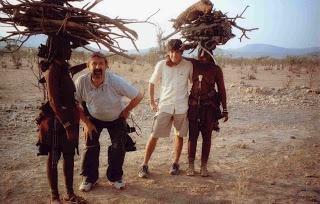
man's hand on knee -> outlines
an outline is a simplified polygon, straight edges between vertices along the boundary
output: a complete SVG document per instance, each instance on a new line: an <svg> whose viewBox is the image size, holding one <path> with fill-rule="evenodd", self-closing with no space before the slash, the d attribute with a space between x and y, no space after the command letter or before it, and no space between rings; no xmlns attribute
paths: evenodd
<svg viewBox="0 0 320 204"><path fill-rule="evenodd" d="M92 135L93 137L94 132L97 133L98 133L98 132L94 124L90 121L84 124L84 134L85 140L89 140L88 139L92 140Z"/></svg>

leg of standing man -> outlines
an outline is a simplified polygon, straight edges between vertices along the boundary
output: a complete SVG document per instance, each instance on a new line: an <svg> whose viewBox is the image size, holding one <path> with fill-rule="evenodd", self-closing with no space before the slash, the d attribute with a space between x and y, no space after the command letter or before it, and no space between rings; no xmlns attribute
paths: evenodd
<svg viewBox="0 0 320 204"><path fill-rule="evenodd" d="M185 114L174 114L173 117L173 124L175 132L176 137L175 138L175 157L173 163L169 172L171 175L175 175L179 174L180 171L179 166L179 161L183 146L183 138L186 137L186 136L188 132L188 124L187 113L183 113Z"/></svg>
<svg viewBox="0 0 320 204"><path fill-rule="evenodd" d="M97 181L99 177L99 161L100 147L99 138L102 131L102 128L97 128L97 133L93 131L91 137L87 137L86 140L86 146L83 154L82 167L81 175L83 176L83 180L79 188L79 190L87 192L88 191L90 191L93 186Z"/></svg>
<svg viewBox="0 0 320 204"><path fill-rule="evenodd" d="M118 189L122 189L125 187L125 183L122 179L123 173L123 168L122 168L124 161L126 149L125 151L125 139L127 135L127 124L124 118L120 118L116 120L111 122L110 121L111 126L107 128L111 139L111 144L108 148L108 162L107 177L110 182L112 182L114 187Z"/></svg>
<svg viewBox="0 0 320 204"><path fill-rule="evenodd" d="M138 172L138 176L142 178L147 178L149 174L148 165L149 159L150 161L151 156L155 149L159 137L168 137L170 133L173 121L173 116L172 114L164 113L164 112L156 115L154 119L152 130L150 137L146 146L145 154L144 157L144 161Z"/></svg>
<svg viewBox="0 0 320 204"><path fill-rule="evenodd" d="M213 119L213 111L203 111L203 125L201 128L201 133L203 140L202 146L201 161L201 165L200 174L202 177L206 177L210 175L209 174L207 168L207 164L211 148L211 145L212 133L215 123L215 122Z"/></svg>

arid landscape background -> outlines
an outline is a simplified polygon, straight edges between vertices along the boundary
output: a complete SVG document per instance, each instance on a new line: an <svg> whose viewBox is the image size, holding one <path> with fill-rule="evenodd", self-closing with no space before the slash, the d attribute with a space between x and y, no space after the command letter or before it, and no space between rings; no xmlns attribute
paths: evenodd
<svg viewBox="0 0 320 204"><path fill-rule="evenodd" d="M134 119L141 129L140 136L132 134L139 150L127 154L124 166L124 179L127 185L125 191L114 190L108 183L105 176L107 165L107 147L110 141L105 130L101 138L100 177L98 185L89 193L77 192L91 203L304 203L320 203L320 61L318 55L308 57L290 57L279 59L265 57L253 59L234 59L223 57L217 57L218 64L222 67L226 82L229 112L229 122L220 124L222 131L213 134L212 148L209 163L210 177L202 178L199 174L199 151L197 152L196 177L186 177L187 160L186 141L185 139L181 162L182 173L178 176L170 176L168 173L173 153L173 137L160 140L150 163L151 176L147 179L138 179L137 172L143 158L144 148L150 133L153 115L149 108L147 94L142 102L134 111ZM34 121L43 97L42 92L37 87L37 63L36 50L25 49L13 54L0 55L0 152L1 156L0 169L0 203L48 203L50 195L46 177L45 165L46 157L36 155L37 128ZM132 61L117 57L109 58L111 71L120 75L131 82L142 91L146 92L148 80L159 57L151 52ZM80 173L81 156L75 156L75 165L74 188L77 189L81 181ZM75 53L71 61L72 65L85 62L87 58L86 53ZM59 166L59 186L61 194L65 193L62 170L60 161ZM80 140L80 155L83 149L83 136ZM200 151L201 141L199 138L198 149Z"/></svg>

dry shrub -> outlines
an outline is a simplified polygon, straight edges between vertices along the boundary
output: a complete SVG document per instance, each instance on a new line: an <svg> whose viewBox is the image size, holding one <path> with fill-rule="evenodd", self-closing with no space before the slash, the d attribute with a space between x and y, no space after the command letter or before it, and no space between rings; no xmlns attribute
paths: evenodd
<svg viewBox="0 0 320 204"><path fill-rule="evenodd" d="M284 88L290 89L288 88L290 88L292 83L293 83L293 78L292 74L289 73L287 76L287 79L284 84Z"/></svg>
<svg viewBox="0 0 320 204"><path fill-rule="evenodd" d="M251 74L249 73L247 77L249 81L250 80L255 80L256 78L257 77L253 74Z"/></svg>

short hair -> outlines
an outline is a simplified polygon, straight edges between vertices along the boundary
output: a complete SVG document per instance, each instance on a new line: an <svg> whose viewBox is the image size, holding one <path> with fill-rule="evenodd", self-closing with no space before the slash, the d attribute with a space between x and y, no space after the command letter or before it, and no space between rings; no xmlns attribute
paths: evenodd
<svg viewBox="0 0 320 204"><path fill-rule="evenodd" d="M168 42L167 46L167 50L170 51L180 51L182 52L181 48L182 46L182 41L179 39L172 39Z"/></svg>
<svg viewBox="0 0 320 204"><path fill-rule="evenodd" d="M106 55L102 54L104 53L98 52L93 52L90 57L90 59L95 58L93 57L103 58L104 59L106 64L108 63Z"/></svg>

